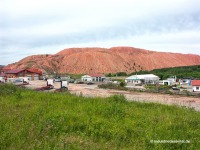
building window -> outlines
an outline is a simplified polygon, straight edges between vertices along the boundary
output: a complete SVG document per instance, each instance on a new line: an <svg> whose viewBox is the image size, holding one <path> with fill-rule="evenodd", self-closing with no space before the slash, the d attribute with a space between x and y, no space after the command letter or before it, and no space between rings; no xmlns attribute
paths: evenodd
<svg viewBox="0 0 200 150"><path fill-rule="evenodd" d="M199 90L199 87L196 87L196 90Z"/></svg>

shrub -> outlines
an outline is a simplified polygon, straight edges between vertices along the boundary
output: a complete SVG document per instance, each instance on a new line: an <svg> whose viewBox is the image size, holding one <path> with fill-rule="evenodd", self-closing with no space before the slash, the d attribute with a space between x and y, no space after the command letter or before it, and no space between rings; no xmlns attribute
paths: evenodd
<svg viewBox="0 0 200 150"><path fill-rule="evenodd" d="M123 94L119 94L121 95L115 95L112 97L114 102L121 103L127 102L127 100Z"/></svg>
<svg viewBox="0 0 200 150"><path fill-rule="evenodd" d="M120 86L123 87L125 86L125 82L120 82Z"/></svg>
<svg viewBox="0 0 200 150"><path fill-rule="evenodd" d="M104 84L98 85L99 88L110 89L123 90L127 91L129 89L123 86L121 86L117 84L107 83L108 84Z"/></svg>

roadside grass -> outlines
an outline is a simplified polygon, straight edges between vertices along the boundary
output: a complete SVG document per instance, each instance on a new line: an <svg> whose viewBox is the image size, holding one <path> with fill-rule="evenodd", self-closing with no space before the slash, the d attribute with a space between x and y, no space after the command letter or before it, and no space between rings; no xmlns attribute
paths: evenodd
<svg viewBox="0 0 200 150"><path fill-rule="evenodd" d="M70 78L73 79L77 80L78 79L82 79L80 78L84 75L82 74L69 74Z"/></svg>
<svg viewBox="0 0 200 150"><path fill-rule="evenodd" d="M151 103L127 102L123 95L117 95L107 98L88 98L73 95L67 92L63 93L38 92L25 89L17 88L12 85L0 85L0 149L134 149L138 150L151 149L172 149L198 149L200 146L200 113L190 109ZM150 140L189 140L191 143L151 143Z"/></svg>

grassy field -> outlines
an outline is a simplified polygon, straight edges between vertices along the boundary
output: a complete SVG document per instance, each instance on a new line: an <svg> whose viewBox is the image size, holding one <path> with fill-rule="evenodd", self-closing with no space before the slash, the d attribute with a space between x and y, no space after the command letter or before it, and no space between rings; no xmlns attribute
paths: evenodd
<svg viewBox="0 0 200 150"><path fill-rule="evenodd" d="M11 85L0 85L0 149L110 149L134 149L138 150L151 149L172 149L190 149L195 150L200 148L200 112L189 109L150 103L127 102L123 96L115 96L108 98L86 98L65 93L38 92L25 89L19 89ZM151 143L150 140L189 140L191 143Z"/></svg>

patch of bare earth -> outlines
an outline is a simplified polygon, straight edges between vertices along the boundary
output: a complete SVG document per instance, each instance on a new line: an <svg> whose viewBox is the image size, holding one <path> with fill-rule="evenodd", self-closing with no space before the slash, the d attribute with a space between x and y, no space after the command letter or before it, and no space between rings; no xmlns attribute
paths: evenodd
<svg viewBox="0 0 200 150"><path fill-rule="evenodd" d="M185 106L190 108L194 108L196 111L200 111L200 98L190 97L186 97L174 95L162 94L153 93L135 92L121 91L117 90L105 89L101 89L97 87L97 85L74 84L69 84L69 92L73 94L80 95L87 97L108 97L117 94L122 94L130 101L149 102L159 103L163 104L172 105ZM46 86L46 81L42 81L41 80L37 81L31 81L29 85L26 86L29 88L33 88L31 89L38 88L44 86ZM52 91L53 91L56 89L60 88L60 82L56 82Z"/></svg>

